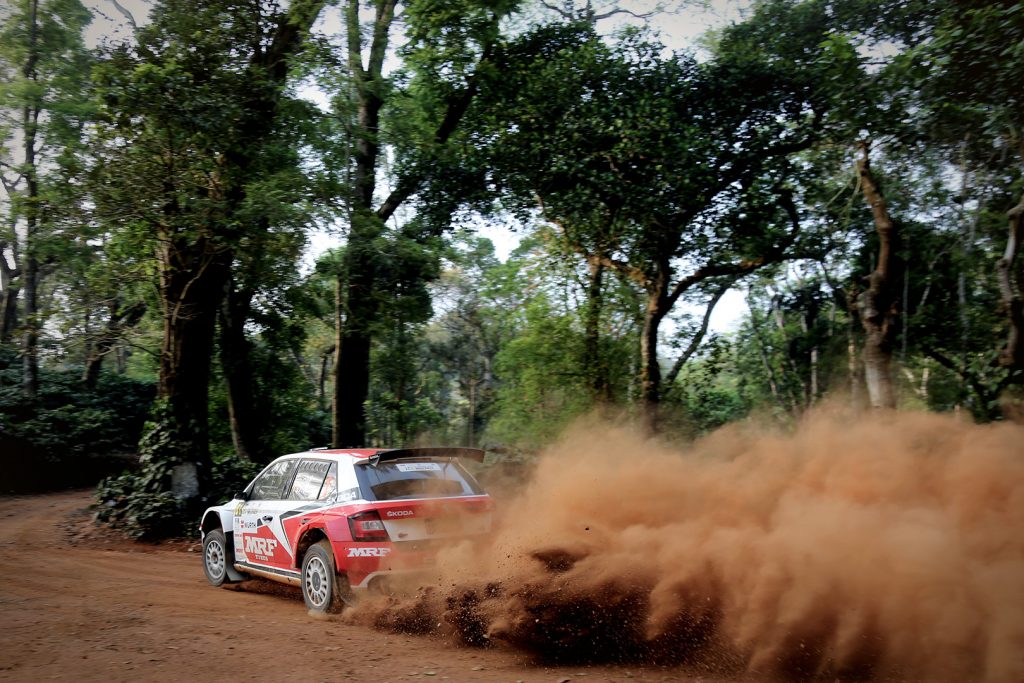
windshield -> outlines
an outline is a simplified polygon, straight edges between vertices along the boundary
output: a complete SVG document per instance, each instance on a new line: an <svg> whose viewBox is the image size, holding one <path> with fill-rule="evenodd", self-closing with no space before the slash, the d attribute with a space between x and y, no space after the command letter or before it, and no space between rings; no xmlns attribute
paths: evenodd
<svg viewBox="0 0 1024 683"><path fill-rule="evenodd" d="M482 490L470 474L456 460L403 460L355 467L364 499L381 501L418 498L434 498L482 494Z"/></svg>

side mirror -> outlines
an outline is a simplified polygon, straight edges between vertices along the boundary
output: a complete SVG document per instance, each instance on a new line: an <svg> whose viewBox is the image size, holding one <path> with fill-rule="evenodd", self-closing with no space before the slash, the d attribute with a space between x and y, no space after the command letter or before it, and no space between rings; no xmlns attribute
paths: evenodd
<svg viewBox="0 0 1024 683"><path fill-rule="evenodd" d="M244 490L237 492L233 495L233 499L238 500L246 501L249 499L249 495L247 491Z"/></svg>

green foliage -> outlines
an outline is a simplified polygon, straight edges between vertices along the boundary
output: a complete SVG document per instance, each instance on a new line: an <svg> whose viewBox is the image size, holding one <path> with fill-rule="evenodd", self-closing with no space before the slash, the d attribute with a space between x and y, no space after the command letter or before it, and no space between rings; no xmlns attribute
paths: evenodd
<svg viewBox="0 0 1024 683"><path fill-rule="evenodd" d="M87 455L132 451L137 442L155 391L153 384L113 375L104 375L95 391L83 389L79 371L42 371L40 379L40 388L36 401L25 400L21 392L20 360L10 350L0 347L0 429L3 433L28 442L43 462L57 466Z"/></svg>
<svg viewBox="0 0 1024 683"><path fill-rule="evenodd" d="M442 422L442 416L435 406L436 392L431 384L437 379L428 373L420 372L420 366L426 354L420 326L403 323L399 319L393 329L379 333L371 358L371 389L367 405L368 435L371 442L384 446L399 446L413 444L418 437L436 428Z"/></svg>
<svg viewBox="0 0 1024 683"><path fill-rule="evenodd" d="M195 535L195 530L188 523L189 515L184 501L169 491L153 492L146 490L146 478L131 474L123 474L117 477L108 478L101 481L96 490L96 521L121 529L138 540L150 540Z"/></svg>
<svg viewBox="0 0 1024 683"><path fill-rule="evenodd" d="M667 432L688 438L694 438L705 434L725 424L745 418L754 406L751 398L745 390L745 375L736 369L737 351L732 345L720 341L709 345L703 356L684 366L675 384L668 388L665 398L665 420L663 427Z"/></svg>
<svg viewBox="0 0 1024 683"><path fill-rule="evenodd" d="M187 440L193 429L180 429L166 401L158 401L153 406L150 420L146 423L144 433L139 442L139 465L138 470L107 478L100 482L95 493L98 521L120 528L138 539L155 539L179 536L194 536L197 531L197 516L205 505L229 499L262 469L262 464L243 461L230 455L214 460L211 471L198 474L205 479L206 496L199 501L189 500L175 493L170 487L174 467L193 462L192 450L196 447Z"/></svg>
<svg viewBox="0 0 1024 683"><path fill-rule="evenodd" d="M94 495L97 521L122 530L138 540L152 540L176 537L195 538L198 534L198 518L184 500L165 490L155 490L154 482L167 474L154 465L143 464L137 473L126 472L121 475L107 478L100 482ZM207 503L214 504L229 500L260 472L264 466L230 457L214 461Z"/></svg>
<svg viewBox="0 0 1024 683"><path fill-rule="evenodd" d="M543 294L530 302L522 313L524 326L520 333L501 349L496 359L495 371L500 381L494 408L494 416L488 427L488 439L494 442L530 448L535 448L551 441L575 418L586 412L592 405L585 383L585 378L577 362L582 338L572 316L558 313Z"/></svg>
<svg viewBox="0 0 1024 683"><path fill-rule="evenodd" d="M250 350L250 365L256 413L253 418L260 426L261 454L263 460L315 446L327 445L330 441L330 412L317 405L315 389L295 360L296 355L289 349L289 345L274 339L272 334L265 333L255 340ZM215 464L218 459L225 463L235 455L228 415L226 388L222 373L217 373L211 386L210 407L210 436Z"/></svg>

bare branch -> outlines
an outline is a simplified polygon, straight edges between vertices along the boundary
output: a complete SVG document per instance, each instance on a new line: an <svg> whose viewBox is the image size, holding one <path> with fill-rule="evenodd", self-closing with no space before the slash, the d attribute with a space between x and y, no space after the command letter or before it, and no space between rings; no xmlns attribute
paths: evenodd
<svg viewBox="0 0 1024 683"><path fill-rule="evenodd" d="M138 26L133 14L116 0L110 0L113 5L125 18L134 31L138 31Z"/></svg>
<svg viewBox="0 0 1024 683"><path fill-rule="evenodd" d="M550 3L545 0L540 0L540 4L546 8L556 13L564 19L569 20L574 20L575 18L573 15L567 12L563 9L556 6Z"/></svg>
<svg viewBox="0 0 1024 683"><path fill-rule="evenodd" d="M736 282L740 276L735 276L719 285L706 307L701 326L698 331L691 339L690 343L674 364L664 380L670 385L675 381L682 368L689 360L699 347L707 333L711 316L716 306L722 297Z"/></svg>
<svg viewBox="0 0 1024 683"><path fill-rule="evenodd" d="M618 14L627 14L641 20L645 20L658 14L659 10L655 10L644 13L637 13L624 8L617 8L604 13L594 15L593 20L595 22L603 20Z"/></svg>
<svg viewBox="0 0 1024 683"><path fill-rule="evenodd" d="M686 291L693 286L705 280L715 277L730 275L736 279L772 262L763 257L758 257L751 259L744 259L737 262L724 264L706 264L688 276L678 281L674 287L668 298L668 307L671 308Z"/></svg>

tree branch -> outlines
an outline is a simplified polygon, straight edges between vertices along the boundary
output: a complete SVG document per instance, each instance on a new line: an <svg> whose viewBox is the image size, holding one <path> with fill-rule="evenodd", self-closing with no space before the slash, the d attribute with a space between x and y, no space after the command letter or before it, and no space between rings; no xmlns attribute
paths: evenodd
<svg viewBox="0 0 1024 683"><path fill-rule="evenodd" d="M138 26L134 17L133 14L116 0L110 0L112 4L125 18L133 30L134 31L138 31Z"/></svg>
<svg viewBox="0 0 1024 683"><path fill-rule="evenodd" d="M450 100L444 116L433 136L433 145L438 146L444 145L454 133L478 91L481 66L488 61L492 53L493 47L489 42L484 47L473 74L468 80L466 88L456 97ZM402 204L419 188L422 181L422 174L417 171L401 179L395 188L376 212L380 221L387 221Z"/></svg>
<svg viewBox="0 0 1024 683"><path fill-rule="evenodd" d="M689 288L709 278L721 276L734 276L734 280L755 270L769 263L763 256L752 259L745 259L734 263L724 264L706 264L687 277L682 279L676 283L668 297L668 306L670 309Z"/></svg>
<svg viewBox="0 0 1024 683"><path fill-rule="evenodd" d="M595 22L609 18L617 14L627 14L636 18L643 20L647 19L658 14L658 10L654 10L646 13L637 13L624 8L617 8L604 13L594 15L593 20Z"/></svg>
<svg viewBox="0 0 1024 683"><path fill-rule="evenodd" d="M665 378L665 382L669 385L673 384L682 368L689 360L700 346L708 330L710 319L715 308L722 297L738 280L740 276L735 276L718 286L706 307L701 326L696 334L692 337L689 345L676 361Z"/></svg>
<svg viewBox="0 0 1024 683"><path fill-rule="evenodd" d="M573 15L558 7L550 3L545 0L539 0L540 4L544 7L556 13L564 19L571 21L575 19Z"/></svg>

